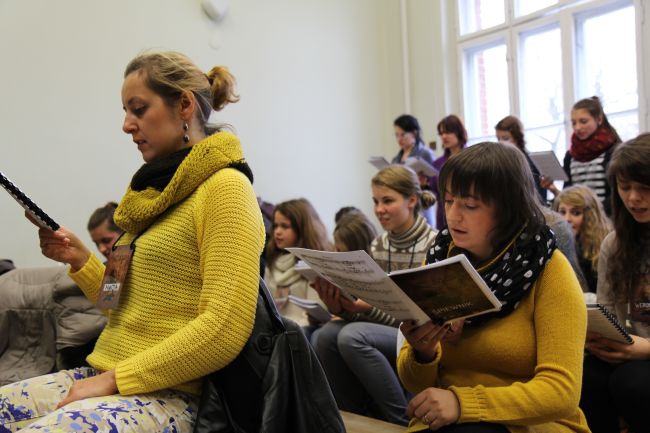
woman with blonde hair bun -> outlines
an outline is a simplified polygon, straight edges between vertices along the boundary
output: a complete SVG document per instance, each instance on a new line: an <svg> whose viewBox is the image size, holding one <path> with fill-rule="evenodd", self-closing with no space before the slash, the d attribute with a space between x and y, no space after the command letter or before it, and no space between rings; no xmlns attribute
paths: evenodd
<svg viewBox="0 0 650 433"><path fill-rule="evenodd" d="M233 78L224 67L214 67L206 75L188 57L176 52L149 52L137 56L126 67L122 89L123 131L128 134L146 162L134 175L113 217L125 234L118 240L106 266L67 228L39 230L41 250L46 257L70 265L69 274L92 302L98 301L108 314L108 322L87 360L90 366L56 373L0 387L0 400L5 410L0 412L0 431L68 431L191 432L195 423L202 377L227 366L239 355L253 330L259 289L259 260L264 244L264 227L252 184L253 174L245 159L238 138L229 132L216 132L207 123L211 112L237 100ZM232 416L248 431L258 431L261 418L261 383L246 384L246 401L232 406Z"/></svg>
<svg viewBox="0 0 650 433"><path fill-rule="evenodd" d="M576 252L583 275L586 279L589 291L595 294L597 285L598 258L602 242L612 229L611 224L605 213L603 207L594 191L586 185L575 185L560 192L553 202L553 210L560 213L571 226L575 237Z"/></svg>

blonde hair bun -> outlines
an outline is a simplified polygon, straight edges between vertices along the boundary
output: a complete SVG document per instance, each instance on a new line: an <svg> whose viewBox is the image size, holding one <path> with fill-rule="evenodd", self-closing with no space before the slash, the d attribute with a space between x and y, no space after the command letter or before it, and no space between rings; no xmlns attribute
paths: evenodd
<svg viewBox="0 0 650 433"><path fill-rule="evenodd" d="M225 66L214 66L206 75L210 84L210 91L212 108L218 112L230 103L235 103L239 101L239 96L235 92L235 88L236 82L234 77Z"/></svg>
<svg viewBox="0 0 650 433"><path fill-rule="evenodd" d="M421 205L424 209L428 209L436 203L436 198L433 192L428 190L422 190L422 192L420 200Z"/></svg>

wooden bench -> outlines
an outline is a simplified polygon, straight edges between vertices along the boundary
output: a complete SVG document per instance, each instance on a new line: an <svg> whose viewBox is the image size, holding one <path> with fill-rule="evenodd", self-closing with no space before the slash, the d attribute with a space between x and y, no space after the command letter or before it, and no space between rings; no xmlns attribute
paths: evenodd
<svg viewBox="0 0 650 433"><path fill-rule="evenodd" d="M340 411L341 415L348 433L375 433L379 432L386 433L403 433L406 429L406 427L371 418L343 411Z"/></svg>

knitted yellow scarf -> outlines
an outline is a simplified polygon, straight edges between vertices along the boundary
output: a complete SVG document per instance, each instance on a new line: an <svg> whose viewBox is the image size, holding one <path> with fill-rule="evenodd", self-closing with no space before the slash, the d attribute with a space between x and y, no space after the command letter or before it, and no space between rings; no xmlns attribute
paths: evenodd
<svg viewBox="0 0 650 433"><path fill-rule="evenodd" d="M189 196L196 188L217 171L235 162L243 161L243 154L239 140L236 136L228 132L220 132L202 140L193 146L191 151L179 166L169 183L162 192L150 187L141 191L135 191L129 186L114 214L114 218L117 225L127 232L137 234L143 231L148 227L166 210Z"/></svg>

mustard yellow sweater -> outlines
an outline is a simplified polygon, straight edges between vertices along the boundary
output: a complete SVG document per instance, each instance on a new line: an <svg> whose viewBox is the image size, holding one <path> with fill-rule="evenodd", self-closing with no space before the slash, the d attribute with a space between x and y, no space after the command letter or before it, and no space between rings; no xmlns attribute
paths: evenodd
<svg viewBox="0 0 650 433"><path fill-rule="evenodd" d="M516 310L504 318L491 320L476 328L465 328L459 340L454 343L443 342L434 361L429 364L420 364L415 359L413 350L406 341L398 357L398 374L409 391L416 393L433 386L452 390L460 401L460 423L483 421L504 424L513 433L534 432L538 433L589 432L584 416L578 407L581 386L583 354L586 330L586 310L580 286L570 265L564 256L556 249L531 291L521 302ZM414 419L408 431L424 431L425 427Z"/></svg>
<svg viewBox="0 0 650 433"><path fill-rule="evenodd" d="M116 222L127 231L120 244L130 243L136 233L144 232L135 242L135 251L117 309L108 312L108 322L87 362L99 370L115 369L118 391L124 395L170 388L199 394L201 377L228 364L242 349L252 330L258 291L259 259L264 240L264 227L254 191L248 179L236 169L225 168L230 162L244 159L237 137L228 133L219 133L196 144L177 170L173 178L163 192L148 189L138 192L128 189L115 214ZM92 302L97 300L105 266L94 255L78 272L70 274Z"/></svg>

